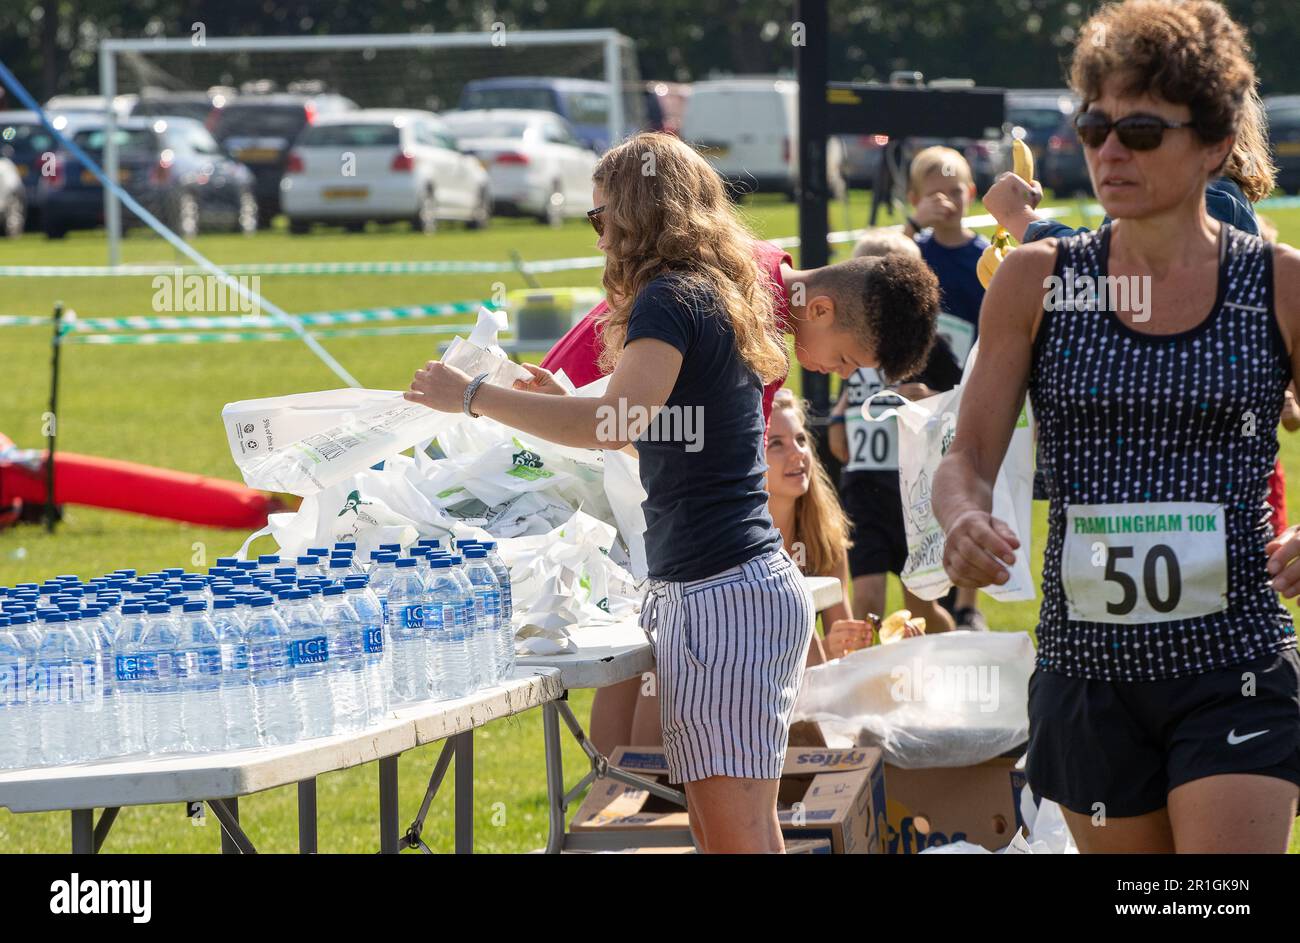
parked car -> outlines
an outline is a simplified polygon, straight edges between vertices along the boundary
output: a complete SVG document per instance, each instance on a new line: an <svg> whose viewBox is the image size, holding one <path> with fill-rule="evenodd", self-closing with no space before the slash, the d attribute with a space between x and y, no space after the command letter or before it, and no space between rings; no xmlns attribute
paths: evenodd
<svg viewBox="0 0 1300 943"><path fill-rule="evenodd" d="M22 236L25 226L27 198L22 178L11 160L0 156L0 237L15 238Z"/></svg>
<svg viewBox="0 0 1300 943"><path fill-rule="evenodd" d="M644 97L647 129L674 134L680 134L681 125L691 93L690 84L658 81L644 82Z"/></svg>
<svg viewBox="0 0 1300 943"><path fill-rule="evenodd" d="M320 118L299 135L289 153L281 188L281 202L292 232L305 233L313 222L335 222L359 231L368 220L387 221L410 220L416 229L431 233L441 219L463 220L473 227L485 226L491 217L492 198L488 174L476 157L460 152L446 124L434 113L412 110L365 109Z"/></svg>
<svg viewBox="0 0 1300 943"><path fill-rule="evenodd" d="M695 82L682 126L681 137L700 148L736 192L778 191L794 199L799 179L797 82L763 77ZM828 139L827 175L832 195L842 196L846 184L842 173L843 147L838 137Z"/></svg>
<svg viewBox="0 0 1300 943"><path fill-rule="evenodd" d="M202 231L217 230L252 232L256 229L257 213L252 172L224 152L201 122L185 117L127 118L115 128L119 181L128 193L178 234L188 239ZM55 157L55 173L40 180L44 189L43 226L48 238L62 238L69 230L94 228L104 223L103 188L93 173L67 151L60 150ZM97 162L102 162L108 131L102 124L79 126L71 140ZM133 214L124 210L121 217L124 227L140 224Z"/></svg>
<svg viewBox="0 0 1300 943"><path fill-rule="evenodd" d="M41 229L41 210L44 192L39 185L43 167L52 170L58 145L54 136L33 111L8 111L0 113L0 158L7 158L13 162L16 172L23 182L26 208L26 228ZM85 120L88 116L75 114L71 116L56 115L50 120L62 132L76 125L78 118Z"/></svg>
<svg viewBox="0 0 1300 943"><path fill-rule="evenodd" d="M559 115L569 122L578 140L597 153L602 153L610 147L609 117L614 91L608 83L583 79L540 77L503 77L470 81L463 87L459 103L459 110L505 109L546 110ZM643 94L634 86L622 93L624 134L638 131L647 127Z"/></svg>
<svg viewBox="0 0 1300 943"><path fill-rule="evenodd" d="M844 150L842 173L848 186L863 188L873 188L889 136L881 134L865 134L863 135L843 135L838 138Z"/></svg>
<svg viewBox="0 0 1300 943"><path fill-rule="evenodd" d="M208 91L187 91L177 92L161 90L145 90L130 112L132 117L171 116L190 117L203 123L211 130L219 116L213 113L234 99L223 90L213 89Z"/></svg>
<svg viewBox="0 0 1300 943"><path fill-rule="evenodd" d="M355 102L336 94L311 94L271 93L259 95L241 95L221 108L211 128L215 137L233 157L248 166L256 179L255 192L260 220L265 226L280 211L281 181L284 175L289 148L302 130L322 118L356 110Z"/></svg>
<svg viewBox="0 0 1300 943"><path fill-rule="evenodd" d="M1067 196L1077 192L1090 192L1091 188L1086 166L1071 122L1079 103L1077 96L1067 89L1009 90L1006 96L1006 121L1013 129L1020 128L1034 156L1038 180L1060 196Z"/></svg>
<svg viewBox="0 0 1300 943"><path fill-rule="evenodd" d="M1265 97L1264 102L1268 124L1268 131L1273 158L1278 167L1277 186L1289 193L1300 193L1300 94Z"/></svg>
<svg viewBox="0 0 1300 943"><path fill-rule="evenodd" d="M545 224L560 225L566 217L584 215L591 207L592 175L598 158L580 144L567 122L550 111L490 109L447 113L443 119L462 150L479 158L490 177L494 212L503 215L532 215Z"/></svg>
<svg viewBox="0 0 1300 943"><path fill-rule="evenodd" d="M99 95L55 95L44 104L43 109L46 113L104 115L106 110L106 99ZM128 118L139 96L132 94L122 94L114 97L113 108L117 119Z"/></svg>

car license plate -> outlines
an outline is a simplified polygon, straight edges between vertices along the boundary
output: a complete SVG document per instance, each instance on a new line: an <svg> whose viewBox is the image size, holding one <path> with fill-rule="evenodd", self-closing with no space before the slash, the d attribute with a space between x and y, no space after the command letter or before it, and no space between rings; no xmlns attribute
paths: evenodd
<svg viewBox="0 0 1300 943"><path fill-rule="evenodd" d="M90 170L86 169L81 172L81 183L85 185L98 185L99 181ZM119 169L118 174L118 182L124 184L130 181L131 176L130 171L123 169Z"/></svg>
<svg viewBox="0 0 1300 943"><path fill-rule="evenodd" d="M235 152L235 157L242 162L265 164L277 162L280 158L280 151L270 148L245 148Z"/></svg>
<svg viewBox="0 0 1300 943"><path fill-rule="evenodd" d="M1276 151L1279 156L1295 156L1300 155L1300 141L1285 141L1276 143Z"/></svg>
<svg viewBox="0 0 1300 943"><path fill-rule="evenodd" d="M370 193L367 187L354 187L352 188L327 188L322 191L322 197L327 200L353 200L366 199Z"/></svg>

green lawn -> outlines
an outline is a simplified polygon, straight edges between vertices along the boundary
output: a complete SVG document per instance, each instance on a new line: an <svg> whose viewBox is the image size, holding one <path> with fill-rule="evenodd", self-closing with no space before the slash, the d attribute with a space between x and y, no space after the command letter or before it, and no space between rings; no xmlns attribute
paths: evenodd
<svg viewBox="0 0 1300 943"><path fill-rule="evenodd" d="M338 387L343 385L297 340L276 343L147 347L64 347L59 416L60 448L238 480L218 414L228 401ZM389 260L507 260L512 249L529 260L594 254L594 234L583 220L552 231L531 222L497 220L484 232L449 226L429 237L395 227L354 234L323 230L298 238L277 230L252 237L210 236L196 241L197 248L218 263ZM74 572L86 579L117 567L199 566L236 549L247 535L71 506L54 538L33 526L0 531L0 585ZM525 851L541 847L547 834L540 711L483 727L476 735L476 846L479 851ZM514 274L450 276L263 276L261 293L290 313L488 298L499 280L510 290L526 285ZM153 291L149 278L0 278L0 314L48 315L57 299L84 317L150 314ZM8 374L0 401L0 430L23 447L40 447L48 400L49 332L44 328L0 328L0 360ZM320 850L365 853L377 849L377 768L373 765L323 776L319 782ZM323 339L324 346L368 388L405 389L415 367L438 354L436 336ZM124 809L104 849L108 851L208 852L219 848L219 826L192 827L179 804ZM244 799L240 809L248 831L261 851L296 851L296 795L291 786ZM101 265L107 261L102 233L75 233L60 243L33 234L15 242L0 240L0 264ZM18 815L0 809L0 850L61 852L70 846L67 814ZM795 205L777 199L761 198L744 209L757 233L772 238L797 234ZM402 762L402 818L414 816L439 746L407 753ZM990 622L1000 630L1033 630L1037 603L999 604L984 600ZM425 838L436 851L451 851L451 778L429 816ZM178 262L169 246L152 236L133 232L123 245L126 262ZM1282 446L1292 508L1300 508L1300 446L1288 436ZM855 191L849 217L838 202L832 209L832 229L864 225L869 195ZM597 286L598 269L538 276L545 286ZM1271 213L1284 241L1300 245L1300 209ZM570 784L584 772L583 754L569 746L564 759ZM1039 506L1034 533L1035 568L1039 568L1046 522ZM574 711L586 722L591 692L574 692ZM1067 222L1086 222L1077 212Z"/></svg>

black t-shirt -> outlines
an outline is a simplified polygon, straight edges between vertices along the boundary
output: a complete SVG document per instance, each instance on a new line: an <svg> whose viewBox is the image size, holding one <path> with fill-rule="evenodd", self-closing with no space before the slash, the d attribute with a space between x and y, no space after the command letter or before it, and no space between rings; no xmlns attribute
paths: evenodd
<svg viewBox="0 0 1300 943"><path fill-rule="evenodd" d="M763 383L738 355L730 322L713 292L670 274L655 279L634 299L625 344L649 337L668 343L684 355L682 367L666 404L636 443L640 459L640 477L648 497L643 504L647 525L645 540L650 577L679 582L707 577L781 548L783 542L768 513L765 485L764 421L762 411Z"/></svg>

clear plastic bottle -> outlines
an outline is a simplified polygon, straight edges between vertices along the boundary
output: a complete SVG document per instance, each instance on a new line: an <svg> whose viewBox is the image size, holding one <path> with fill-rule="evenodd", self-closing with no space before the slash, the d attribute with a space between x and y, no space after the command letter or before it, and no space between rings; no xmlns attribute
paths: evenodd
<svg viewBox="0 0 1300 943"><path fill-rule="evenodd" d="M244 621L237 610L240 600L231 595L221 595L214 601L212 622L221 651L221 713L224 720L227 749L237 750L259 745L256 714L255 691L252 680L248 645Z"/></svg>
<svg viewBox="0 0 1300 943"><path fill-rule="evenodd" d="M0 618L0 769L17 769L28 765L31 716L26 696L27 672L27 655L24 647L11 626L11 617L3 614Z"/></svg>
<svg viewBox="0 0 1300 943"><path fill-rule="evenodd" d="M393 688L390 701L401 704L422 700L430 696L429 652L423 626L425 599L424 581L416 568L418 561L414 558L408 557L395 561L396 573L387 591L388 637L392 640L393 654Z"/></svg>
<svg viewBox="0 0 1300 943"><path fill-rule="evenodd" d="M328 676L330 656L327 634L319 611L309 598L311 594L308 589L295 589L280 593L280 609L289 633L289 666L294 696L303 720L303 737L309 739L330 735L334 729L334 713Z"/></svg>
<svg viewBox="0 0 1300 943"><path fill-rule="evenodd" d="M513 603L510 571L497 551L496 541L484 540L478 542L478 546L487 552L486 560L497 579L500 592L500 617L501 629L499 653L503 664L503 676L508 676L513 673L516 661L514 644L515 634L513 619Z"/></svg>
<svg viewBox="0 0 1300 943"><path fill-rule="evenodd" d="M464 589L453 573L451 560L445 556L436 556L430 559L426 578L427 592L424 616L425 630L429 642L432 667L432 692L434 697L444 699L464 697L476 690L475 679L471 672L469 630L466 620L466 595Z"/></svg>
<svg viewBox="0 0 1300 943"><path fill-rule="evenodd" d="M458 553L444 556L451 562L451 572L462 588L462 612L466 627L466 636L470 662L470 673L475 690L490 685L495 662L495 650L491 633L482 605L466 572L463 557Z"/></svg>
<svg viewBox="0 0 1300 943"><path fill-rule="evenodd" d="M288 663L290 639L286 624L274 607L274 599L269 595L256 595L250 602L251 611L247 624L247 636L249 647L250 675L253 681L259 740L267 745L284 745L301 739L303 732L302 714L293 693L292 680Z"/></svg>
<svg viewBox="0 0 1300 943"><path fill-rule="evenodd" d="M483 656L489 669L485 684L496 684L505 674L505 659L502 653L502 634L500 607L500 588L496 577L486 560L487 552L478 546L464 548L465 572L474 588L477 608L484 619L487 636L487 651Z"/></svg>
<svg viewBox="0 0 1300 943"><path fill-rule="evenodd" d="M99 645L99 676L102 692L102 708L99 713L99 756L107 758L126 754L125 731L125 719L117 693L115 660L119 623L107 610L107 603L102 604L96 603L86 607L86 613L91 616L90 625L94 627Z"/></svg>
<svg viewBox="0 0 1300 943"><path fill-rule="evenodd" d="M217 632L208 615L208 603L202 599L183 603L179 624L180 635L174 664L181 697L182 717L188 751L197 752L214 752L226 749L226 729L221 699L222 677L222 651Z"/></svg>
<svg viewBox="0 0 1300 943"><path fill-rule="evenodd" d="M378 598L368 587L369 576L348 576L344 581L347 596L361 623L364 659L364 675L367 699L367 723L372 724L378 723L388 712L388 699L391 681L391 656L383 622L382 608Z"/></svg>
<svg viewBox="0 0 1300 943"><path fill-rule="evenodd" d="M146 622L145 604L138 602L129 602L122 605L120 626L114 649L114 678L122 728L122 751L125 756L146 751L146 740L144 730L144 679L139 669L138 653Z"/></svg>
<svg viewBox="0 0 1300 943"><path fill-rule="evenodd" d="M345 587L339 583L331 583L322 590L321 613L328 644L329 656L327 675L334 714L334 732L357 732L365 727L369 714L366 689L363 629L360 617L347 597Z"/></svg>
<svg viewBox="0 0 1300 943"><path fill-rule="evenodd" d="M181 633L170 608L166 603L153 603L146 608L147 620L137 650L127 649L137 657L137 670L143 675L145 736L147 749L152 755L182 752L186 747L180 692L175 670L176 651Z"/></svg>

